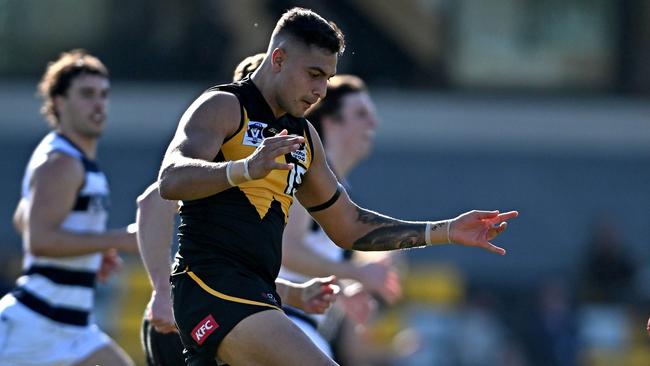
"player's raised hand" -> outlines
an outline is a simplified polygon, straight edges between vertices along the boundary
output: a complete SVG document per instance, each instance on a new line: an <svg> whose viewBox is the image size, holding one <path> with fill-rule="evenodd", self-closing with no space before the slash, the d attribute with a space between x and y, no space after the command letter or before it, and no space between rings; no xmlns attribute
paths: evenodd
<svg viewBox="0 0 650 366"><path fill-rule="evenodd" d="M304 137L295 135L289 135L287 130L285 129L279 133L271 137L265 138L252 155L248 158L248 170L252 179L258 179L263 178L273 170L289 170L293 168L293 164L289 164L276 161L277 158L293 151L298 150L305 141Z"/></svg>
<svg viewBox="0 0 650 366"><path fill-rule="evenodd" d="M506 229L507 225L506 221L518 216L518 211L510 211L503 214L498 211L479 211L475 210L463 214L450 221L449 238L451 242L469 246L476 246L501 255L505 255L506 251L502 248L494 245L490 242Z"/></svg>

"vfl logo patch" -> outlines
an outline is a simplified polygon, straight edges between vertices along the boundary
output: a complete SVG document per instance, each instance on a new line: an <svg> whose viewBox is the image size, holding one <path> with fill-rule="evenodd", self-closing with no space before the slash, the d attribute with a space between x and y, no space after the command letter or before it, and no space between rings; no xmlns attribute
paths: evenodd
<svg viewBox="0 0 650 366"><path fill-rule="evenodd" d="M269 125L262 122L253 121L249 121L246 132L245 132L242 144L249 146L259 146L264 139L263 130Z"/></svg>
<svg viewBox="0 0 650 366"><path fill-rule="evenodd" d="M215 331L219 327L218 323L214 320L213 316L210 314L200 322L196 326L192 331L191 335L194 340L199 344L197 345L202 345L209 335Z"/></svg>

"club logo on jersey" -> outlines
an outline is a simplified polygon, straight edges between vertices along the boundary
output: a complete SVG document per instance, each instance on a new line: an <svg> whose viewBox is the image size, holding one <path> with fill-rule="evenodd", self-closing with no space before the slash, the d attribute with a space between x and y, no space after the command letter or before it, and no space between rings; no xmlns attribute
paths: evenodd
<svg viewBox="0 0 650 366"><path fill-rule="evenodd" d="M249 121L246 132L243 139L243 145L252 146L259 146L264 139L265 138L263 132L265 128L269 125L262 122L254 121Z"/></svg>
<svg viewBox="0 0 650 366"><path fill-rule="evenodd" d="M210 314L195 326L191 333L191 337L199 344L197 345L202 345L209 335L215 331L219 326L219 325L215 320L211 314Z"/></svg>

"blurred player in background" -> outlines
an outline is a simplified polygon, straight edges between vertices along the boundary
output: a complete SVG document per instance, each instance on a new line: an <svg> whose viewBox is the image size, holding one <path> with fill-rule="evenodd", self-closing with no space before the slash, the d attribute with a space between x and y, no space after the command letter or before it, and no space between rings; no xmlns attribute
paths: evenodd
<svg viewBox="0 0 650 366"><path fill-rule="evenodd" d="M108 217L109 185L105 176L96 163L97 144L106 124L109 87L109 72L99 59L81 50L74 50L62 54L57 60L49 64L37 90L44 100L42 111L53 130L40 143L32 154L23 179L21 197L14 216L14 225L22 236L25 255L23 264L24 271L13 290L0 300L0 365L133 365L132 360L117 344L94 324L92 314L96 281L105 279L120 263L116 250L137 251L136 235L126 229L105 230Z"/></svg>
<svg viewBox="0 0 650 366"><path fill-rule="evenodd" d="M265 53L260 53L247 57L238 64L234 71L233 76L233 82L239 81L243 79L258 68L263 61L265 57Z"/></svg>

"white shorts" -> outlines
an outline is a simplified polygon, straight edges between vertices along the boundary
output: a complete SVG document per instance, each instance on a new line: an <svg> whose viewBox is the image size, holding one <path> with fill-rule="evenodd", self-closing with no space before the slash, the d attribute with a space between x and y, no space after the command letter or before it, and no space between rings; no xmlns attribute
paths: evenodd
<svg viewBox="0 0 650 366"><path fill-rule="evenodd" d="M74 365L109 343L111 339L94 324L82 327L62 324L46 318L23 305L10 294L0 299L0 366L35 366L40 365L63 366Z"/></svg>
<svg viewBox="0 0 650 366"><path fill-rule="evenodd" d="M333 356L331 348L329 344L322 336L313 325L302 319L298 317L294 316L288 315L289 319L302 330L315 345L324 353L329 357L332 358Z"/></svg>

